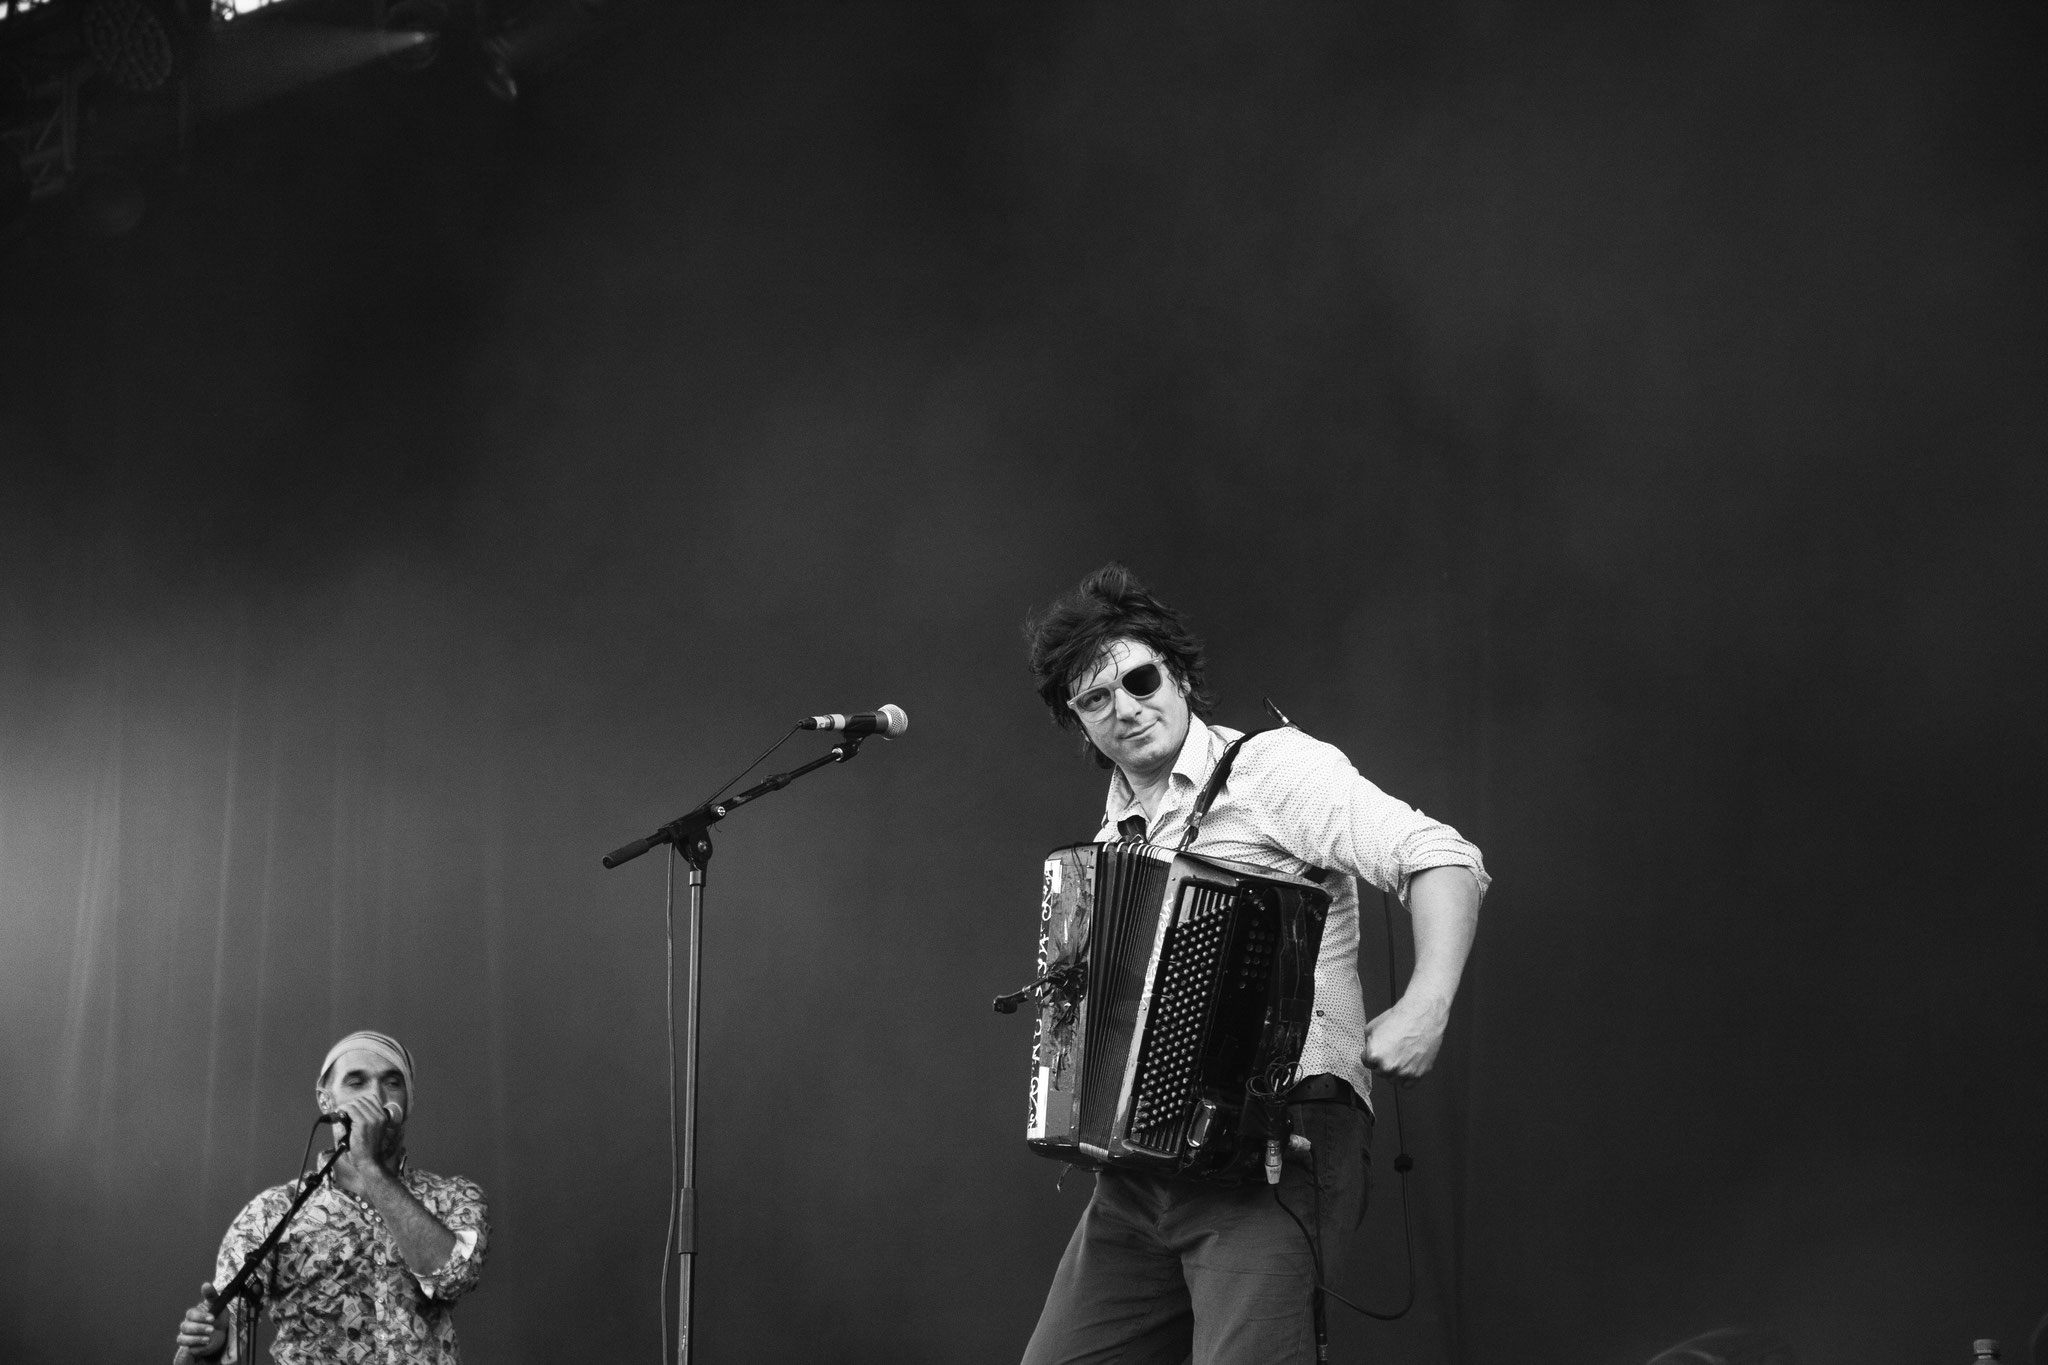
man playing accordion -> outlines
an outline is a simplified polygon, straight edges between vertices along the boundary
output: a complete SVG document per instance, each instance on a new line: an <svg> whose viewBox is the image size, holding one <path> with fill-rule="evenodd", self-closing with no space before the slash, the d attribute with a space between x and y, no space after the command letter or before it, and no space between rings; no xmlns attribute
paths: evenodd
<svg viewBox="0 0 2048 1365"><path fill-rule="evenodd" d="M1371 1138L1370 1072L1411 1080L1427 1073L1438 1055L1488 879L1477 847L1364 779L1340 751L1287 726L1246 742L1200 825L1193 853L1324 880L1331 899L1316 963L1313 1013L1286 1106L1302 1159L1289 1162L1277 1185L1205 1183L1111 1166L1097 1172L1095 1189L1060 1263L1024 1359L1027 1365L1138 1362L1265 1365L1314 1359L1316 1331L1311 1312L1318 1258L1308 1238L1354 1231L1365 1213ZM1157 845L1176 846L1236 731L1210 724L1202 647L1179 613L1159 601L1123 566L1112 562L1029 622L1030 662L1041 697L1059 726L1078 729L1111 779L1098 841L1137 836ZM1359 883L1398 894L1412 916L1417 963L1407 988L1387 1012L1366 1019L1357 973Z"/></svg>

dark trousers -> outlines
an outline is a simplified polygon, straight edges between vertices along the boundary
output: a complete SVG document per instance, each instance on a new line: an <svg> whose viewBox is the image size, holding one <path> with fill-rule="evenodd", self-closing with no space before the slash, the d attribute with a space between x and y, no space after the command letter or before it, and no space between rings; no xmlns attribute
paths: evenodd
<svg viewBox="0 0 2048 1365"><path fill-rule="evenodd" d="M1280 1183L1223 1187L1111 1170L1098 1173L1095 1189L1060 1262L1039 1321L1023 1357L1024 1365L1268 1365L1313 1361L1313 1262L1305 1234L1321 1237L1325 1255L1362 1222L1368 1195L1372 1115L1350 1100L1289 1105L1295 1131L1310 1139L1310 1153L1285 1165Z"/></svg>

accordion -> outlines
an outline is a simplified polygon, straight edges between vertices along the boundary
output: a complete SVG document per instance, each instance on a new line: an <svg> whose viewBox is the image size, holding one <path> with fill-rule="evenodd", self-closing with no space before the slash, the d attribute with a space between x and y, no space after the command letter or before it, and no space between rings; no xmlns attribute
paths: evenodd
<svg viewBox="0 0 2048 1365"><path fill-rule="evenodd" d="M1006 1013L1028 996L1038 1002L1027 1135L1032 1152L1065 1162L1235 1183L1256 1166L1300 1056L1309 1022L1328 893L1313 882L1264 869L1127 840L1061 847L1045 859L1037 982L996 1005Z"/></svg>

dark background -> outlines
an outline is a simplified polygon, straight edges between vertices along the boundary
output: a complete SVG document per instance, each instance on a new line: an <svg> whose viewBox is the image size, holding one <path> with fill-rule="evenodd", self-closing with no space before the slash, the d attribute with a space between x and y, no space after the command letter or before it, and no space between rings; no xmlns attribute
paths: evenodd
<svg viewBox="0 0 2048 1365"><path fill-rule="evenodd" d="M2040 5L1467 4L1445 6L659 5L503 107L454 74L355 73L212 126L126 237L38 228L0 263L0 1357L26 1362L156 1358L240 1202L295 1169L320 1053L349 1028L392 1030L421 1060L415 1159L480 1180L493 1199L491 1272L458 1316L469 1360L655 1359L666 1180L661 861L603 872L598 854L689 806L804 712L902 704L913 729L736 817L717 832L705 961L700 1358L950 1362L1015 1358L1086 1191L1022 1146L1029 1024L986 1005L1030 975L1039 855L1092 829L1101 780L1036 708L1022 664L1023 615L1111 556L1126 559L1211 640L1223 721L1250 722L1267 694L1377 780L1479 842L1496 880L1443 1066L1406 1100L1419 1306L1394 1328L1337 1314L1338 1360L1636 1364L1682 1336L1738 1323L1784 1333L1810 1363L1962 1361L1979 1334L2020 1344L2048 1303L2048 1023L2040 1007L2048 229ZM1403 1293L1391 1108L1383 1103L1378 1204L1339 1282L1382 1308ZM1366 920L1368 998L1385 999L1384 929Z"/></svg>

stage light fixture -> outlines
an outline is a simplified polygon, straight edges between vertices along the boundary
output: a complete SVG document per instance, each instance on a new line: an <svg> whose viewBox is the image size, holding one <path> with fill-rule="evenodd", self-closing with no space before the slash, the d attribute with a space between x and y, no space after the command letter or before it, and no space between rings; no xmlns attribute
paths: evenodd
<svg viewBox="0 0 2048 1365"><path fill-rule="evenodd" d="M566 61L603 31L610 10L603 0L537 0L481 44L486 63L486 84L492 94L509 103L519 98L521 78L540 74Z"/></svg>
<svg viewBox="0 0 2048 1365"><path fill-rule="evenodd" d="M101 73L113 84L130 92L145 93L161 89L175 73L183 33L167 6L142 0L91 0L78 20L85 45Z"/></svg>
<svg viewBox="0 0 2048 1365"><path fill-rule="evenodd" d="M487 67L485 80L487 88L492 95L507 103L516 102L519 92L516 75L513 69L513 55L510 43L502 35L485 41L482 45Z"/></svg>
<svg viewBox="0 0 2048 1365"><path fill-rule="evenodd" d="M389 52L384 60L395 69L411 72L421 71L431 66L439 54L443 35L451 21L447 0L395 0L384 12L380 27L394 35L415 34L414 40Z"/></svg>

